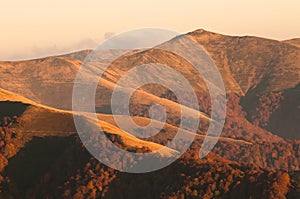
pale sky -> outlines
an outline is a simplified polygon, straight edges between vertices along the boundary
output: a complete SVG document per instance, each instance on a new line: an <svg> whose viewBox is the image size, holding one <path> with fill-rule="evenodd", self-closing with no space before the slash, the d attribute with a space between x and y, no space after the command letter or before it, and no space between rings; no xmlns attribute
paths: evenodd
<svg viewBox="0 0 300 199"><path fill-rule="evenodd" d="M28 59L94 47L107 35L114 33L119 33L139 28L164 28L183 33L201 28L218 33L233 35L252 35L281 40L300 37L300 0L253 0L249 1L239 0L186 0L182 1L176 0L87 0L24 0L0 0L0 60L9 60Z"/></svg>

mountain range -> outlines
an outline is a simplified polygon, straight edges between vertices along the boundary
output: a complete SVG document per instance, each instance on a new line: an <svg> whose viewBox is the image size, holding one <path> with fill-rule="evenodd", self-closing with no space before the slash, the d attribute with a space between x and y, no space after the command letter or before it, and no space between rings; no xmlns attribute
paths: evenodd
<svg viewBox="0 0 300 199"><path fill-rule="evenodd" d="M214 33L201 29L185 34L204 48L216 65L224 81L227 107L225 124L219 141L207 157L199 160L198 153L211 121L211 103L207 87L203 78L187 60L173 53L156 48L139 50L126 53L111 63L102 76L96 91L95 102L98 121L80 114L72 112L72 93L76 75L86 58L92 51L88 50L33 60L17 61L0 61L0 115L1 121L0 150L0 198L226 198L298 198L300 194L300 128L299 124L300 106L300 39L279 41L249 36L230 36ZM157 151L173 139L180 126L181 108L185 108L188 118L200 117L201 121L193 143L188 151L183 154L175 163L161 170L144 174L132 174L120 172L106 166L92 157L84 147L77 134L73 119L73 113L83 118L86 123L92 125L100 125L108 138L117 146L125 150L140 153ZM180 105L175 94L167 88L157 85L145 85L136 90L131 98L130 111L133 121L140 125L144 126L150 123L149 109L151 105L158 104L162 105L167 113L166 125L154 120L154 131L159 130L157 135L147 138L138 138L119 128L114 119L110 105L112 93L116 84L125 73L136 66L153 62L171 66L185 77L195 91L199 104L198 109L189 106L188 92L185 105ZM89 74L93 79L102 67L109 63L115 52L111 50L97 52L106 58L88 64ZM171 74L160 74L156 67L152 67L146 75L140 78L172 82L176 86L177 79ZM158 155L163 159L178 154L176 149L169 147ZM180 41L180 36L164 43L166 45ZM183 130L187 136L191 134L191 129L187 128ZM126 85L119 85L126 94L128 89ZM192 55L196 60L199 55Z"/></svg>

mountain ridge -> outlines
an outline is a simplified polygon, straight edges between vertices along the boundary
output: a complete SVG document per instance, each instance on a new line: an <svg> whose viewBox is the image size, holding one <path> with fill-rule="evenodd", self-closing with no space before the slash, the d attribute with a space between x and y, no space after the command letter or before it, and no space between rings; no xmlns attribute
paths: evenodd
<svg viewBox="0 0 300 199"><path fill-rule="evenodd" d="M108 67L99 83L95 99L97 118L88 117L85 113L71 112L74 79L85 58L91 51L83 51L28 61L10 62L0 62L0 198L162 198L299 198L300 143L298 118L300 107L299 77L300 73L300 49L293 44L250 36L238 37L223 35L203 30L197 30L186 34L205 48L215 63L223 77L226 89L226 117L223 130L215 146L205 158L199 159L199 151L206 136L208 127L212 123L210 95L201 75L184 59L173 53L161 51L155 48L127 53L113 61ZM196 117L201 119L196 134L192 133L188 125L182 131L186 137L194 135L194 141L186 152L175 162L162 170L143 174L130 174L107 167L91 155L82 143L92 143L94 147L101 147L104 143L95 139L93 128L86 130L87 136L92 139L81 140L76 132L73 116L82 118L85 125L93 127L100 125L106 136L113 144L123 150L135 153L145 153L157 151L168 144L177 133L181 122L181 106L186 110L188 121L192 121ZM193 88L197 98L199 107L188 107L190 92L184 91L184 106L180 105L175 94L166 87L155 85L145 85L136 90L131 97L129 108L131 118L137 125L145 126L152 122L153 126L149 131L153 136L146 138L134 137L131 130L140 132L141 128L127 126L125 131L118 126L115 119L125 117L124 115L112 115L111 104L111 94L119 79L129 70L138 65L153 62L171 66L186 77ZM86 80L94 78L116 53L109 50L101 52L104 56L96 62L87 62ZM163 82L167 81L176 83L179 89L184 89L171 74L161 74L154 65L150 70L151 75L140 77L154 80L158 78ZM166 123L150 119L150 107L155 104L163 105L167 113ZM169 147L157 154L160 159L178 156L177 145L173 148ZM125 158L115 153L108 157L105 153L103 158L118 161ZM125 84L119 85L124 95L133 89ZM179 36L163 44L170 45L182 42ZM135 158L119 163L133 166ZM128 77L128 84L137 80ZM125 108L121 102L118 108ZM192 57L199 58L195 52Z"/></svg>

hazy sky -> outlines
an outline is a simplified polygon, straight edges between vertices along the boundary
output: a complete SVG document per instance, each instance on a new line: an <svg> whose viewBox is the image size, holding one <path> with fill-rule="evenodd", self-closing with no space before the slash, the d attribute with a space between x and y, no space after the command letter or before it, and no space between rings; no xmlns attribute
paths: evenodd
<svg viewBox="0 0 300 199"><path fill-rule="evenodd" d="M253 35L282 40L296 37L300 37L300 0L253 0L249 1L239 0L186 0L182 1L178 0L104 0L28 0L24 1L18 0L0 1L0 60L26 59L82 49L95 47L105 36L139 28L154 27L171 29L182 33L201 28L220 33L234 35Z"/></svg>

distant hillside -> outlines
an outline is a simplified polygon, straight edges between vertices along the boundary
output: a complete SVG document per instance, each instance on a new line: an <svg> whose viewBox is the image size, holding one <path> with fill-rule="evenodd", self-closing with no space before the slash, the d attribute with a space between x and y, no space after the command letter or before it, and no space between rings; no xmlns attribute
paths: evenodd
<svg viewBox="0 0 300 199"><path fill-rule="evenodd" d="M272 97L273 93L288 93L292 91L296 94L289 94L297 98L297 90L291 90L299 84L300 70L300 49L291 43L297 43L297 39L284 42L255 37L244 37L228 36L210 32L201 29L186 34L204 47L216 64L223 78L227 93L235 93L240 97L243 110L247 113L247 119L254 124L284 138L299 138L297 121L297 117L290 117L288 122L280 123L286 119L285 114L279 114L288 110L299 110L299 104L296 99L290 106L285 100L290 97L274 99L279 106L264 105L263 99ZM90 50L86 50L56 57L52 57L27 61L11 62L0 62L0 87L18 94L38 103L52 107L67 110L71 110L73 82L77 72ZM200 74L198 74L188 62L174 54L155 49L151 49L143 51L134 51L123 56L114 61L104 74L96 93L96 110L101 113L110 113L110 97L115 84L128 70L143 63L157 62L171 66L185 76L196 92L200 101L201 113L196 113L191 109L191 115L199 114L207 120L209 116L210 104L209 100L203 102L203 98L207 95L207 88ZM148 109L143 104L163 104L171 114L174 121L179 117L179 107L174 99L164 97L168 91L164 88L147 85L135 93L132 99L136 109ZM89 75L91 79L100 68L96 66L107 64L116 52L111 50L97 52L104 58L96 63L89 63ZM177 85L177 80L170 74L164 74L163 78L159 77L159 71L154 67L150 69L151 76L143 78L172 82ZM181 42L180 38L175 38L163 45L172 45ZM125 93L126 85L123 85ZM197 58L197 54L192 56Z"/></svg>
<svg viewBox="0 0 300 199"><path fill-rule="evenodd" d="M193 37L196 41L203 45L218 67L223 77L227 92L235 92L241 95L246 95L250 91L259 94L274 91L278 91L294 87L299 83L300 59L300 49L282 42L254 37L236 37L226 36L202 30L198 30L187 34ZM82 58L86 56L89 51L82 51L58 57L52 57L28 61L14 62L0 62L0 71L2 75L0 81L0 87L12 91L35 101L58 108L70 108L72 85L77 72L82 62ZM115 61L113 66L106 71L105 80L115 83L123 73L132 67L142 63L159 60L159 62L168 64L182 72L197 91L205 91L206 87L201 76L194 71L189 64L180 57L156 50L148 50L146 51L130 54ZM171 76L165 74L167 81L173 81ZM109 59L111 51L107 51L107 56ZM108 60L103 60L103 63L94 63L97 64L104 64ZM91 66L92 71L97 68L95 66ZM104 85L102 92L107 92ZM171 42L177 42L177 38ZM155 75L155 68L152 73Z"/></svg>

